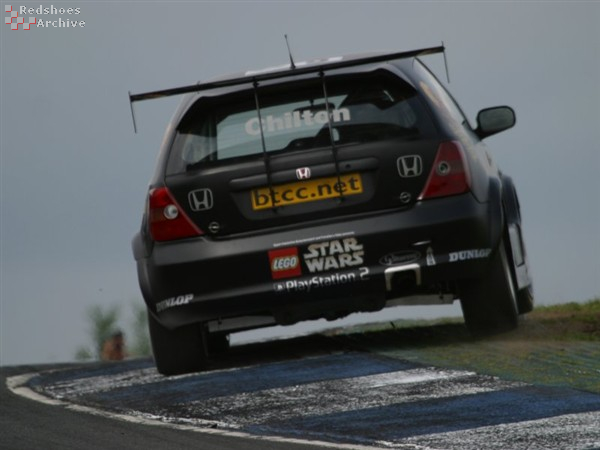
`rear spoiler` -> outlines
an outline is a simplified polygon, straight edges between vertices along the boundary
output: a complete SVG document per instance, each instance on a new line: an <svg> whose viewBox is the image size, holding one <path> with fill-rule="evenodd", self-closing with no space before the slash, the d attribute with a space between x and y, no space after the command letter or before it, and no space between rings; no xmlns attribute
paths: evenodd
<svg viewBox="0 0 600 450"><path fill-rule="evenodd" d="M252 83L256 86L258 82L312 73L322 73L326 71L399 59L409 58L439 53L443 53L446 67L446 73L448 73L444 44L439 46L401 52L388 53L347 60L337 58L329 59L323 63L312 64L305 66L292 64L284 69L279 68L271 71L267 70L263 71L250 72L243 76L234 78L167 89L136 94L129 93L130 105L135 133L137 131L133 103L139 101L154 99L219 88L234 86L248 83Z"/></svg>

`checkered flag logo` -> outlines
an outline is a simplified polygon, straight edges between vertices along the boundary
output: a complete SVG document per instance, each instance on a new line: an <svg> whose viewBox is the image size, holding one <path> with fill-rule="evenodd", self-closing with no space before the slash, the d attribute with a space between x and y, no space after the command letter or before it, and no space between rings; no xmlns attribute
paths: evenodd
<svg viewBox="0 0 600 450"><path fill-rule="evenodd" d="M36 23L37 18L28 18L27 24L24 17L19 17L17 11L13 11L11 5L5 5L5 13L10 13L10 16L5 17L5 24L10 24L12 30L18 30L20 25L22 25L22 30L30 30L30 26Z"/></svg>

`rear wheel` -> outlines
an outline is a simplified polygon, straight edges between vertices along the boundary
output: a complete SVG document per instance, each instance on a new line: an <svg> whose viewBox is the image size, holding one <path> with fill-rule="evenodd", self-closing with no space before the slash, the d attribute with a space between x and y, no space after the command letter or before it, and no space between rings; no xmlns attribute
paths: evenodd
<svg viewBox="0 0 600 450"><path fill-rule="evenodd" d="M164 327L149 312L148 319L150 335L155 362L158 372L164 375L174 375L200 371L206 367L207 360L206 339L206 334L201 325L189 325L171 330Z"/></svg>
<svg viewBox="0 0 600 450"><path fill-rule="evenodd" d="M208 338L207 339L208 349L211 355L215 354L216 355L220 354L225 353L229 350L230 344L229 335L226 333L215 333L207 334Z"/></svg>
<svg viewBox="0 0 600 450"><path fill-rule="evenodd" d="M487 335L514 329L518 324L517 296L509 262L503 240L498 249L490 262L489 270L483 277L465 282L461 287L461 305L466 326L473 335Z"/></svg>
<svg viewBox="0 0 600 450"><path fill-rule="evenodd" d="M518 289L518 266L525 264L525 269L529 272L528 268L527 255L521 228L521 215L520 206L516 190L512 181L509 177L503 177L503 182L506 186L505 197L503 201L508 222L508 232L506 237L507 249L507 255L509 259L515 284ZM519 314L524 314L532 311L534 306L533 288L531 283L517 292L516 299Z"/></svg>
<svg viewBox="0 0 600 450"><path fill-rule="evenodd" d="M517 280L518 278L518 271L522 271L516 264L525 265L525 269L528 273L527 263L527 256L525 247L521 233L520 226L517 225L515 228L517 232L513 238L516 244L511 241L511 245L507 246L507 255L509 259L511 267L511 272L515 281L515 286L518 286ZM517 291L516 298L518 310L518 314L524 314L532 311L534 306L533 288L531 283L525 287ZM515 252L518 256L518 259L515 259Z"/></svg>
<svg viewBox="0 0 600 450"><path fill-rule="evenodd" d="M531 285L530 285L517 292L517 302L519 314L524 314L532 311L534 307L534 302L533 289Z"/></svg>

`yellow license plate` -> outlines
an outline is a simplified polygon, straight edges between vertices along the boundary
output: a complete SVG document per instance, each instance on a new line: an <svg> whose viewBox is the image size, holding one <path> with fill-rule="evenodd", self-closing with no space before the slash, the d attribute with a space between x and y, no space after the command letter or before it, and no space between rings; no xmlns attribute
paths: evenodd
<svg viewBox="0 0 600 450"><path fill-rule="evenodd" d="M355 173L335 177L323 178L280 185L273 186L273 199L271 196L271 190L267 187L256 189L251 191L251 200L253 210L259 210L281 206L317 201L336 197L353 195L362 193L363 189L362 180L360 174Z"/></svg>

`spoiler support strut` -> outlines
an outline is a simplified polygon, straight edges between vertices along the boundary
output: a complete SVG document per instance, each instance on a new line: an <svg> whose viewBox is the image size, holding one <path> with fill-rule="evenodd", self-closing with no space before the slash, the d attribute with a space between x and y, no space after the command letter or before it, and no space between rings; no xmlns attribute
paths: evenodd
<svg viewBox="0 0 600 450"><path fill-rule="evenodd" d="M328 126L331 148L334 161L335 169L338 182L339 190L338 189L340 202L344 199L343 192L341 188L341 175L339 166L339 162L333 129L331 118L331 114L325 79L325 75L324 71L320 71L319 73L322 83L323 92L328 122Z"/></svg>
<svg viewBox="0 0 600 450"><path fill-rule="evenodd" d="M270 158L266 148L266 143L264 135L264 131L262 125L263 124L258 94L258 88L259 84L258 81L254 80L253 85L254 96L258 121L260 132L263 158L267 180L272 206L273 211L276 212L277 208L275 202L275 194L273 186L270 163Z"/></svg>
<svg viewBox="0 0 600 450"><path fill-rule="evenodd" d="M128 92L130 101L130 106L133 124L134 129L134 133L138 134L137 133L137 129L135 115L134 111L133 102L131 98L132 96L131 91Z"/></svg>

